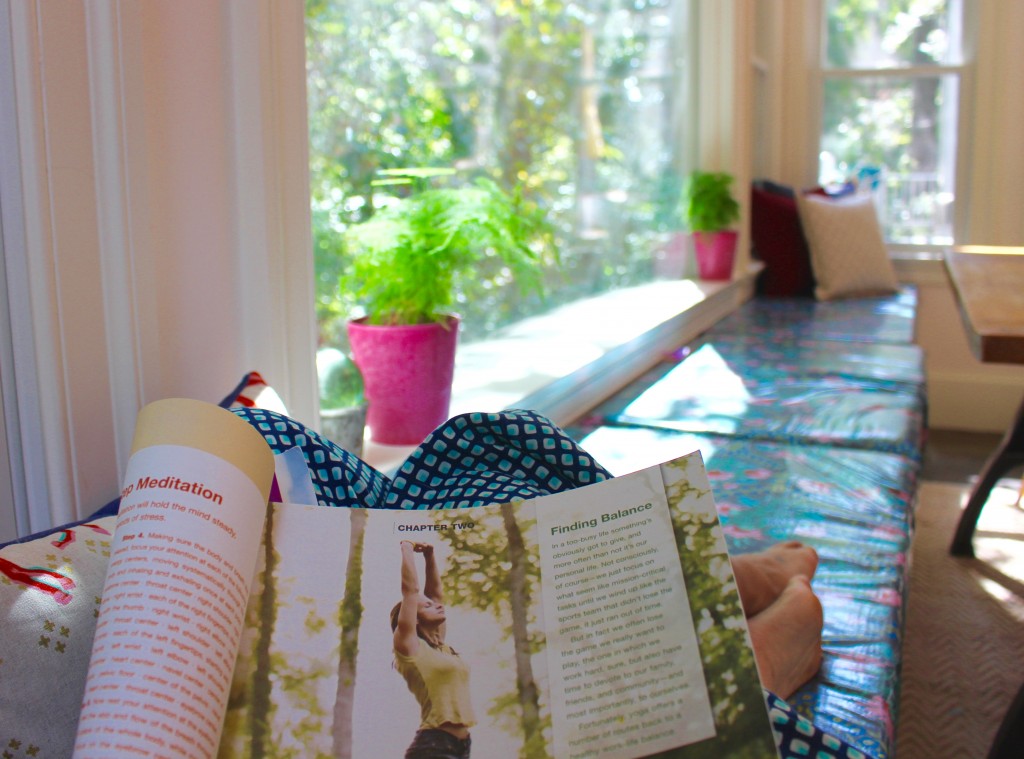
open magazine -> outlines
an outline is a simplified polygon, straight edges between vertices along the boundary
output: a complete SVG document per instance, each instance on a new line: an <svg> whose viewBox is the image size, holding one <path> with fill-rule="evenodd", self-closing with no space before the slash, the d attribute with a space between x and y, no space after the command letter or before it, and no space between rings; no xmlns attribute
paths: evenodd
<svg viewBox="0 0 1024 759"><path fill-rule="evenodd" d="M174 398L149 405L140 413L106 579L75 748L76 758L132 754L157 757L268 756L402 758L421 722L422 708L400 671L390 617L401 597L402 554L411 550L419 572L428 572L427 554L443 594L446 643L468 672L473 757L489 759L528 757L776 757L775 745L743 613L700 453L565 493L488 507L433 511L327 508L315 505L310 488L249 424L222 408Z"/></svg>

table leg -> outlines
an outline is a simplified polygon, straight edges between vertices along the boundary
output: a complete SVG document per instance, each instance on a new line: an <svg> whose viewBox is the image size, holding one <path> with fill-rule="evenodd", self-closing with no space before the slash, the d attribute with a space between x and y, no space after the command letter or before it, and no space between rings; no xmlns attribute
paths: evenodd
<svg viewBox="0 0 1024 759"><path fill-rule="evenodd" d="M974 557L972 541L977 522L982 510L998 480L1016 466L1024 465L1024 402L1023 401L1011 425L995 451L986 462L971 493L956 530L950 553L955 556Z"/></svg>
<svg viewBox="0 0 1024 759"><path fill-rule="evenodd" d="M994 739L987 759L1014 759L1021 756L1021 750L1024 745L1024 686L1022 686L1007 711Z"/></svg>

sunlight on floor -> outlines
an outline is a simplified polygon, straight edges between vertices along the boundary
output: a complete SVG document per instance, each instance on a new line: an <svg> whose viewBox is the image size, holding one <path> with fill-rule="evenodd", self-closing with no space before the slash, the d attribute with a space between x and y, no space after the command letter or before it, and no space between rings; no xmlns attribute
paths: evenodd
<svg viewBox="0 0 1024 759"><path fill-rule="evenodd" d="M976 567L979 585L1019 621L1024 622L1024 510L1021 506L1020 496L1021 480L1003 479L994 489L980 517L974 543L976 556L982 567ZM967 495L966 491L961 505L966 503Z"/></svg>

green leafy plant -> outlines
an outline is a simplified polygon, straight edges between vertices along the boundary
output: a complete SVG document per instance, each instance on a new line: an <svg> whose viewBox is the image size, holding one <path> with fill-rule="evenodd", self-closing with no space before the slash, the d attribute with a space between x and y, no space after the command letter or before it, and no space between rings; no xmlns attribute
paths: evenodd
<svg viewBox="0 0 1024 759"><path fill-rule="evenodd" d="M726 229L739 220L740 206L731 193L732 175L722 172L712 172L694 171L687 178L682 189L681 210L685 224L691 232L712 232Z"/></svg>
<svg viewBox="0 0 1024 759"><path fill-rule="evenodd" d="M473 276L476 268L496 259L507 269L507 279L515 282L522 292L542 292L543 268L558 261L551 231L541 210L524 200L519 190L507 194L491 180L481 178L473 186L423 189L386 206L366 221L346 228L343 241L353 263L340 277L339 286L350 291L365 308L369 324L413 324L445 321L459 297L461 283Z"/></svg>

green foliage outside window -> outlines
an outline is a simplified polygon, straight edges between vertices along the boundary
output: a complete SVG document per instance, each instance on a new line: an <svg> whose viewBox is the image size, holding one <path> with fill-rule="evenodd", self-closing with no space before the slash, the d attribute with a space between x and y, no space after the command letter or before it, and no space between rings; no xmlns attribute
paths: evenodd
<svg viewBox="0 0 1024 759"><path fill-rule="evenodd" d="M338 287L341 276L350 269L342 243L345 228L370 217L385 203L412 190L375 184L390 171L412 167L454 170L453 180L469 186L484 177L508 192L520 187L525 198L541 208L554 231L563 264L547 272L544 290L554 294L545 301L507 286L508 270L499 266L477 270L466 284L455 307L463 317L463 338L472 339L532 313L590 294L652 279L652 253L660 236L657 215L664 207L663 189L681 164L680 62L685 56L685 42L676 25L687 0L637 0L497 2L482 0L307 0L307 55L317 309L324 344L343 343L343 321L358 310L353 293Z"/></svg>
<svg viewBox="0 0 1024 759"><path fill-rule="evenodd" d="M961 58L962 22L949 0L828 0L825 8L827 27L824 67L825 79L819 181L833 183L860 177L882 177L876 190L887 238L894 242L951 242L951 211L954 187L955 141L958 77L954 68Z"/></svg>
<svg viewBox="0 0 1024 759"><path fill-rule="evenodd" d="M829 5L827 62L832 67L865 69L866 78L839 78L830 80L825 90L824 124L823 133L828 136L825 147L834 153L841 164L850 167L867 164L902 172L935 170L934 148L940 123L938 112L940 105L937 77L896 78L870 78L870 69L881 66L899 67L943 64L946 57L946 32L948 11L946 0L908 0L880 3L875 0L842 0Z"/></svg>

